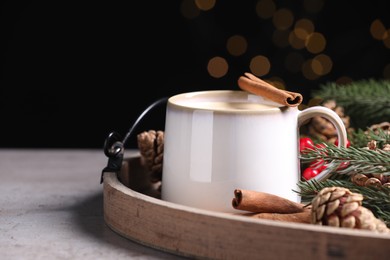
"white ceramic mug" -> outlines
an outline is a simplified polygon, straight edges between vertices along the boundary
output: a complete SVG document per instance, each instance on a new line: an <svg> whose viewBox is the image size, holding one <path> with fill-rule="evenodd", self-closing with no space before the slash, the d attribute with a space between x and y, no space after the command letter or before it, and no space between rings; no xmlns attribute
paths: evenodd
<svg viewBox="0 0 390 260"><path fill-rule="evenodd" d="M231 207L235 189L255 190L275 194L293 201L300 202L300 197L295 191L301 175L300 171L299 150L299 128L302 123L314 116L322 116L330 120L338 131L339 146L345 146L347 139L345 126L339 116L332 110L322 106L311 107L301 111L296 107L286 107L244 91L218 90L205 91L179 94L168 98L164 138L164 152L162 178L162 199L168 201L189 206L216 211L233 213L239 211ZM317 178L325 177L318 174Z"/></svg>

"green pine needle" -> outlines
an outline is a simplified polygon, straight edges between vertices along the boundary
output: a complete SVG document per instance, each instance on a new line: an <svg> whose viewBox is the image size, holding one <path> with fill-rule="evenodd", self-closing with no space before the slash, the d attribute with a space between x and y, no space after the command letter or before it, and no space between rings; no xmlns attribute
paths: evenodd
<svg viewBox="0 0 390 260"><path fill-rule="evenodd" d="M363 196L362 206L366 207L366 208L371 210L376 217L383 220L389 228L390 226L390 188L377 187L373 186L358 186L347 180L334 180L328 179L320 182L315 180L305 181L301 181L297 184L299 191L295 191L300 195L303 201L312 201L319 191L326 187L343 187L348 189L352 192L362 194Z"/></svg>
<svg viewBox="0 0 390 260"><path fill-rule="evenodd" d="M301 197L303 201L311 202L316 195L325 187L343 187L348 189L352 192L359 193L363 195L362 205L373 212L376 217L383 220L389 228L390 226L390 188L385 187L367 186L359 186L351 181L350 177L355 174L377 174L390 175L390 152L382 150L386 144L390 144L390 133L381 129L373 130L369 128L372 125L390 121L390 81L369 79L367 80L356 81L345 85L338 85L335 83L330 83L320 86L320 88L312 93L313 98L325 101L330 100L335 100L336 104L344 108L345 114L349 116L351 126L354 132L349 132L348 138L351 142L350 148L338 147L329 143L324 142L323 147L317 146L312 149L308 149L300 154L300 158L302 165L308 165L316 161L327 165L327 169L329 172L329 178L321 181L312 180L306 181L302 180L297 185L299 191L296 191ZM377 149L372 151L366 147L370 141L375 141Z"/></svg>
<svg viewBox="0 0 390 260"><path fill-rule="evenodd" d="M305 153L301 153L300 158L302 163L312 162L317 160L322 161L329 165L330 171L334 174L348 175L361 173L362 174L379 174L390 175L390 153L379 149L377 150L370 150L366 148L359 148L351 147L347 148L343 147L338 147L334 145L323 143L323 148L316 147L312 149L307 149ZM339 167L344 165L347 167Z"/></svg>
<svg viewBox="0 0 390 260"><path fill-rule="evenodd" d="M335 83L328 83L320 86L320 88L312 93L312 97L327 100L335 100L338 105L343 107L345 111L350 117L352 127L357 128L364 129L368 126L377 123L383 122L389 120L390 116L390 81L369 79L367 80L356 81L345 85L338 85Z"/></svg>

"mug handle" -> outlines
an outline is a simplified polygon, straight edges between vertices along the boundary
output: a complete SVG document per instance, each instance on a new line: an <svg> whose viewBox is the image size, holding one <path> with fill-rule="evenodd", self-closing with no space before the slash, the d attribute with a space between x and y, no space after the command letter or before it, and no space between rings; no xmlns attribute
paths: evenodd
<svg viewBox="0 0 390 260"><path fill-rule="evenodd" d="M345 126L343 122L336 112L326 107L319 106L315 106L302 110L298 115L298 127L302 127L300 126L309 119L316 116L320 116L325 118L329 120L335 127L337 132L338 138L338 147L346 147L347 141L347 135ZM330 172L330 171L326 169L316 176L312 178L318 181L321 181L327 178Z"/></svg>

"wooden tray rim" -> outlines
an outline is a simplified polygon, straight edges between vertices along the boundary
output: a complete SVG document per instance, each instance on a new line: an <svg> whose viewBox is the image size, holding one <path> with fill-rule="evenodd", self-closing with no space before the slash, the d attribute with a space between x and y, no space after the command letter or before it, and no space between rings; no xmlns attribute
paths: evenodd
<svg viewBox="0 0 390 260"><path fill-rule="evenodd" d="M219 252L215 254L208 251L200 252L196 250L196 245L193 250L187 245L186 249L181 249L180 246L171 247L164 243L147 234L133 232L132 229L141 229L150 230L149 224L157 228L156 233L164 232L163 226L172 221L182 221L181 226L191 224L191 218L199 222L206 222L218 223L219 221L225 223L221 227L229 229L227 233L235 233L235 225L240 224L247 225L249 228L244 229L249 233L251 229L259 231L266 229L270 232L274 232L278 234L290 234L296 232L300 234L314 235L313 239L319 239L318 247L325 246L320 244L327 244L333 240L340 241L345 240L349 240L354 243L356 247L347 246L349 250L356 250L356 248L365 246L365 250L361 249L352 255L359 258L368 255L363 252L368 251L376 250L376 259L380 259L382 255L386 256L390 255L390 235L364 230L359 230L326 226L320 226L308 224L280 222L271 220L255 219L244 216L217 212L190 207L169 202L149 196L131 189L122 184L118 179L117 174L113 172L106 172L104 175L104 219L107 225L114 231L120 235L144 245L174 254L193 258L212 259L223 259L230 258L229 254L240 257L243 256L251 258L251 254L235 255L234 251L229 251L229 248L224 248L224 253ZM130 218L143 215L145 220L140 227L129 223ZM148 208L153 208L153 211L164 213L165 218L159 218L149 215ZM288 253L280 253L284 250L282 245L279 255L275 255L275 258L284 257L295 258L288 249ZM113 216L118 213L113 211L115 207L119 207L126 212L127 218L123 219L121 215ZM267 244L267 234L261 234L257 237L251 233L249 239L260 239ZM131 209L126 209L126 205L119 204L114 205L117 198L122 202L129 200L130 204L128 204ZM191 244L198 242L199 236L195 236L184 242ZM260 255L272 257L263 250L258 252ZM171 240L175 241L180 237L179 233L183 231L178 230L177 237ZM312 257L314 256L306 250L303 254ZM211 240L219 238L213 238L213 234L207 233ZM245 243L241 243L239 247L245 249ZM323 254L317 255L315 253L315 257L323 257ZM272 234L270 236L271 240L275 238ZM222 240L220 247L225 245ZM217 234L220 230L214 228ZM345 253L346 247L341 249ZM130 230L126 225L131 226ZM303 239L299 237L295 239Z"/></svg>

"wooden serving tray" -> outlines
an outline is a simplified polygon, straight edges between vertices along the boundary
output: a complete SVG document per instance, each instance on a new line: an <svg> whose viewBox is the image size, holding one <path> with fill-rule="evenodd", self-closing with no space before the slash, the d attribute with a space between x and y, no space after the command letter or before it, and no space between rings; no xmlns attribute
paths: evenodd
<svg viewBox="0 0 390 260"><path fill-rule="evenodd" d="M357 230L307 224L281 222L270 220L255 219L244 216L198 209L164 201L158 198L158 193L148 180L148 172L143 168L139 155L126 157L123 163L122 171L118 174L111 172L104 173L103 195L104 199L104 219L107 225L115 232L129 239L150 247L182 256L200 259L344 259L389 259L390 253L390 235L377 233L365 230Z"/></svg>

